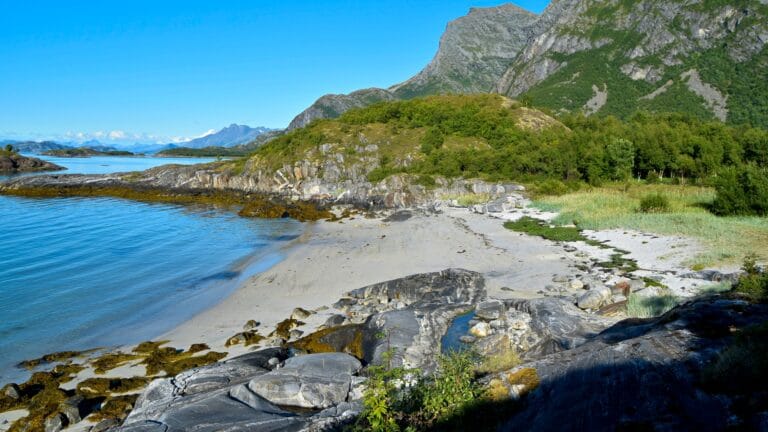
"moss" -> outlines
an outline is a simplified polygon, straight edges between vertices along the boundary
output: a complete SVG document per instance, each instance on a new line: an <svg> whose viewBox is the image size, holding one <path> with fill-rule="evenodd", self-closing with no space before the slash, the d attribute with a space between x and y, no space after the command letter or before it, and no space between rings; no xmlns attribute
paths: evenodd
<svg viewBox="0 0 768 432"><path fill-rule="evenodd" d="M28 369L34 369L42 364L59 362L69 360L80 357L89 352L85 351L64 351L62 352L58 352L45 355L39 358L23 361L19 363L19 366Z"/></svg>
<svg viewBox="0 0 768 432"><path fill-rule="evenodd" d="M191 345L187 352L192 353L196 353L204 351L210 350L210 347L206 344L202 343L198 343L200 344L195 344Z"/></svg>
<svg viewBox="0 0 768 432"><path fill-rule="evenodd" d="M58 378L58 382L63 383L71 381L78 373L85 369L85 367L81 365L72 363L67 363L65 364L61 364L54 367L51 373Z"/></svg>
<svg viewBox="0 0 768 432"><path fill-rule="evenodd" d="M252 330L239 333L231 337L226 341L225 346L228 347L236 345L242 344L246 346L254 345L259 343L266 338L255 331Z"/></svg>
<svg viewBox="0 0 768 432"><path fill-rule="evenodd" d="M507 387L501 379L492 379L489 384L486 390L486 397L492 401L503 401L509 398L510 394L509 388Z"/></svg>
<svg viewBox="0 0 768 432"><path fill-rule="evenodd" d="M222 352L215 352L213 351L201 356L190 356L182 357L163 366L163 368L169 376L174 376L186 370L209 365L218 362L227 356L227 354Z"/></svg>
<svg viewBox="0 0 768 432"><path fill-rule="evenodd" d="M134 348L132 352L139 353L148 354L158 350L161 346L166 344L170 341L164 340L166 341L146 341L141 343Z"/></svg>
<svg viewBox="0 0 768 432"><path fill-rule="evenodd" d="M509 384L513 386L522 385L522 389L518 391L519 396L524 396L539 387L540 380L535 369L531 368L524 368L514 372L507 374L507 380Z"/></svg>
<svg viewBox="0 0 768 432"><path fill-rule="evenodd" d="M122 395L107 398L101 405L99 410L90 415L88 418L96 422L108 419L115 419L119 421L124 420L128 413L132 410L139 395Z"/></svg>
<svg viewBox="0 0 768 432"><path fill-rule="evenodd" d="M364 330L362 326L357 324L352 324L324 329L315 332L289 344L290 347L310 353L344 352L353 356L361 360L365 358L364 347Z"/></svg>
<svg viewBox="0 0 768 432"><path fill-rule="evenodd" d="M125 393L141 389L149 383L150 379L145 377L135 377L131 378L89 378L77 384L77 393L87 398L102 396L108 396L114 393Z"/></svg>
<svg viewBox="0 0 768 432"><path fill-rule="evenodd" d="M304 324L303 322L290 318L277 324L276 329L270 336L277 336L284 339L290 339L290 331Z"/></svg>
<svg viewBox="0 0 768 432"><path fill-rule="evenodd" d="M92 361L91 364L94 368L94 372L97 374L104 374L109 371L124 365L129 362L143 358L139 355L133 354L129 354L118 351L114 353L108 353Z"/></svg>
<svg viewBox="0 0 768 432"><path fill-rule="evenodd" d="M240 216L249 217L274 218L290 217L302 221L312 221L326 219L333 217L332 213L318 203L312 202L288 202L275 197L263 194L247 194L243 192L231 190L185 189L172 189L144 186L134 183L136 179L128 179L124 185L70 185L26 186L2 189L1 194L34 198L72 197L112 197L147 202L155 202L185 204L198 204L232 206L243 205Z"/></svg>

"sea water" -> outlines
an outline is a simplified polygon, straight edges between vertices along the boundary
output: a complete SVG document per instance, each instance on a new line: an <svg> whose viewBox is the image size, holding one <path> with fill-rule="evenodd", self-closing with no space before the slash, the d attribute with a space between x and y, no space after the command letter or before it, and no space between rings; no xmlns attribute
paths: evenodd
<svg viewBox="0 0 768 432"><path fill-rule="evenodd" d="M280 248L301 233L301 224L291 220L261 220L240 218L232 210L206 206L188 206L144 203L111 198L71 198L37 199L0 196L0 384L23 378L24 372L15 366L18 362L52 352L129 344L156 337L223 299L248 277L273 265L281 259ZM100 165L105 161L94 158L77 160L82 172L102 170L87 163ZM125 171L122 161L112 162L118 171Z"/></svg>

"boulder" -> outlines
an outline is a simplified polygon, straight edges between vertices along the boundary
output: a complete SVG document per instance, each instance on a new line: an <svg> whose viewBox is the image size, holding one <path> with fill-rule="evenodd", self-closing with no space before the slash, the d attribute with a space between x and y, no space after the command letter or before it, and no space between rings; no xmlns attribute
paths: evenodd
<svg viewBox="0 0 768 432"><path fill-rule="evenodd" d="M324 327L328 328L340 326L346 323L347 319L347 317L343 315L337 314L335 314L328 318L323 325Z"/></svg>
<svg viewBox="0 0 768 432"><path fill-rule="evenodd" d="M62 430L66 427L67 423L66 417L60 413L55 413L45 419L44 424L44 432L58 432Z"/></svg>
<svg viewBox="0 0 768 432"><path fill-rule="evenodd" d="M255 320L250 320L246 322L246 323L243 327L244 332L249 332L254 330L260 326L260 322L259 322Z"/></svg>
<svg viewBox="0 0 768 432"><path fill-rule="evenodd" d="M480 338L484 338L490 335L492 330L490 324L485 322L481 322L476 324L470 328L469 333L473 336Z"/></svg>
<svg viewBox="0 0 768 432"><path fill-rule="evenodd" d="M13 400L17 400L21 397L21 393L20 389L18 385L14 383L11 383L4 386L0 392L0 394L6 398Z"/></svg>
<svg viewBox="0 0 768 432"><path fill-rule="evenodd" d="M599 287L597 288L593 288L582 294L578 297L577 302L578 307L582 309L597 309L612 297L612 291L606 287Z"/></svg>
<svg viewBox="0 0 768 432"><path fill-rule="evenodd" d="M499 300L489 300L480 303L476 306L475 311L475 316L480 319L486 320L488 321L497 320L503 316L505 309L504 303Z"/></svg>
<svg viewBox="0 0 768 432"><path fill-rule="evenodd" d="M570 289L575 290L579 290L584 289L585 285L581 280L577 279L574 279L569 282L569 285Z"/></svg>
<svg viewBox="0 0 768 432"><path fill-rule="evenodd" d="M301 321L299 320L305 319L312 315L314 313L302 308L295 308L292 313L290 318L293 320Z"/></svg>
<svg viewBox="0 0 768 432"><path fill-rule="evenodd" d="M349 393L353 374L357 373L362 366L360 362L352 356L341 353L328 353L324 354L311 354L288 359L282 368L256 377L249 382L248 387L255 394L276 405L297 407L313 409L325 409L346 401Z"/></svg>

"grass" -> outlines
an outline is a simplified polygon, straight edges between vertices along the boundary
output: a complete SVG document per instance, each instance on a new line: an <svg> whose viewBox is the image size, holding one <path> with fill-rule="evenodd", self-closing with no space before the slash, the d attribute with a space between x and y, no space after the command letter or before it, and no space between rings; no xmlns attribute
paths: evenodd
<svg viewBox="0 0 768 432"><path fill-rule="evenodd" d="M551 226L543 223L533 218L528 217L524 217L516 221L509 221L504 224L504 228L534 236L538 236L548 240L555 241L571 242L588 240L581 234L579 229L575 227Z"/></svg>
<svg viewBox="0 0 768 432"><path fill-rule="evenodd" d="M651 318L659 316L665 313L678 305L678 301L675 296L666 294L658 296L648 297L643 297L633 294L628 297L627 306L627 315L636 318Z"/></svg>
<svg viewBox="0 0 768 432"><path fill-rule="evenodd" d="M649 185L637 183L627 188L625 184L610 185L571 193L561 196L541 197L533 205L544 210L561 212L554 222L563 225L576 222L582 229L629 229L662 235L677 235L697 239L705 249L688 264L694 266L732 265L741 262L749 253L758 253L761 260L768 260L768 249L763 245L768 244L768 217L718 217L706 210L715 198L715 189L704 187L668 185ZM650 194L661 194L669 200L669 208L667 213L647 213L637 212L642 198Z"/></svg>

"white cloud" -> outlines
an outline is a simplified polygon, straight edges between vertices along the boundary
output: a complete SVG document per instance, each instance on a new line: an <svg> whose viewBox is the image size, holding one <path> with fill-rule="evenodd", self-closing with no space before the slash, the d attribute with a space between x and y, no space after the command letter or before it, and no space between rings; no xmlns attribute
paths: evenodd
<svg viewBox="0 0 768 432"><path fill-rule="evenodd" d="M112 140L122 140L126 138L126 133L123 131L117 130L113 130L115 131L110 131L108 134L108 138Z"/></svg>

